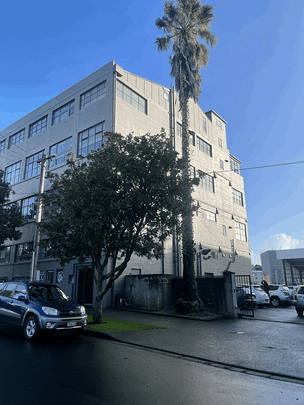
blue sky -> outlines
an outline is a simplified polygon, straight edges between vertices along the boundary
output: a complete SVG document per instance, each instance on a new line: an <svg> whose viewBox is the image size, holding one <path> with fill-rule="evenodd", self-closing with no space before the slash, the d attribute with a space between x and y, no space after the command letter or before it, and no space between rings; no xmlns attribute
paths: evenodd
<svg viewBox="0 0 304 405"><path fill-rule="evenodd" d="M242 161L242 169L246 168L300 161L304 161L304 133L301 121L304 111L304 0L214 0L207 3L214 4L215 21L211 29L218 38L218 46L212 51L208 68L202 70L203 83L200 104L204 111L214 110L227 121L227 135L229 151ZM0 130L4 128L105 64L113 60L127 70L168 87L175 82L170 78L169 53L158 53L154 41L161 33L155 29L154 21L163 15L164 0L112 0L54 1L45 4L35 0L24 1L14 0L1 5L0 46L1 51L0 70ZM249 234L253 263L260 263L260 253L266 249L293 248L304 247L304 215L303 211L304 189L304 163L243 171L248 219Z"/></svg>

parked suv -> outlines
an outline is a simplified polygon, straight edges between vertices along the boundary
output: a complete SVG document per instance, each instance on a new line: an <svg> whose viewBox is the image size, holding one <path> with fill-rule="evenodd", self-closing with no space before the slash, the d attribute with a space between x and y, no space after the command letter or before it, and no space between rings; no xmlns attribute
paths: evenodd
<svg viewBox="0 0 304 405"><path fill-rule="evenodd" d="M36 282L27 283L19 281L9 281L0 284L0 321L18 325L22 327L25 338L29 340L33 339L38 333L41 330L55 331L64 330L75 334L83 329L87 323L87 315L84 307L74 302L70 301L63 291L55 284Z"/></svg>
<svg viewBox="0 0 304 405"><path fill-rule="evenodd" d="M277 307L281 306L283 307L292 305L293 301L289 293L289 291L288 287L281 285L269 284L268 286L269 290L270 302L273 307Z"/></svg>
<svg viewBox="0 0 304 405"><path fill-rule="evenodd" d="M304 286L300 286L296 294L295 295L295 300L294 302L296 311L299 316L301 316L303 315L304 305Z"/></svg>

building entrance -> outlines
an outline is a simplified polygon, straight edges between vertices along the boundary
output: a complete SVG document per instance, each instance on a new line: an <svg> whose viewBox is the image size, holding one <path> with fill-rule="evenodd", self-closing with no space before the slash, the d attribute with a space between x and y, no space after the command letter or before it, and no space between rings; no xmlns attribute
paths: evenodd
<svg viewBox="0 0 304 405"><path fill-rule="evenodd" d="M79 304L86 305L93 305L93 269L88 267L89 268L79 268L78 271L78 286L77 301Z"/></svg>

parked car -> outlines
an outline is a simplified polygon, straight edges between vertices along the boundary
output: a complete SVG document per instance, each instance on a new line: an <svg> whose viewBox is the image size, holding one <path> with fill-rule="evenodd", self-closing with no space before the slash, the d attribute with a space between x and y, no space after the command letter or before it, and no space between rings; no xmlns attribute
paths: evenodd
<svg viewBox="0 0 304 405"><path fill-rule="evenodd" d="M257 300L255 294L250 292L250 288L245 286L236 286L237 304L239 308L244 308L251 307L251 306L255 307L256 305Z"/></svg>
<svg viewBox="0 0 304 405"><path fill-rule="evenodd" d="M303 315L304 305L304 286L300 286L298 289L297 294L296 292L294 302L296 311L299 316L301 316Z"/></svg>
<svg viewBox="0 0 304 405"><path fill-rule="evenodd" d="M1 284L0 289L0 321L7 323L18 325L23 328L24 337L28 340L35 338L40 330L47 331L56 331L65 330L72 334L77 334L87 325L87 315L84 306L78 304L70 300L65 294L57 285L53 284L37 282L26 283L21 281L9 281Z"/></svg>
<svg viewBox="0 0 304 405"><path fill-rule="evenodd" d="M254 293L256 297L256 305L261 308L270 304L270 299L268 294L258 285L252 285L251 287L252 293Z"/></svg>
<svg viewBox="0 0 304 405"><path fill-rule="evenodd" d="M271 305L274 307L285 306L289 306L293 304L293 301L290 295L288 287L281 285L272 284L268 284L270 300Z"/></svg>

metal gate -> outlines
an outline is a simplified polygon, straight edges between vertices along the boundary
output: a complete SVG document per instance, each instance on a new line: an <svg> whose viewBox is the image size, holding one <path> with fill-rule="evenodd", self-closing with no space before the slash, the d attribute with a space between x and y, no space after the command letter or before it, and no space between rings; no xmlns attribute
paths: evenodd
<svg viewBox="0 0 304 405"><path fill-rule="evenodd" d="M238 312L239 316L254 317L254 308L256 304L256 300L254 295L252 293L251 284L251 280L249 275L235 275L236 289L237 302L238 308Z"/></svg>

